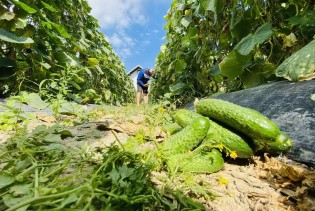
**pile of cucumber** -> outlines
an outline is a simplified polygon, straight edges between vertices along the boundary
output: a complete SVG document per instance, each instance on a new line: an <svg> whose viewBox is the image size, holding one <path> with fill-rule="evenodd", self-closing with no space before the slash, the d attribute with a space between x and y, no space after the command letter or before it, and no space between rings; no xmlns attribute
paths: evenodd
<svg viewBox="0 0 315 211"><path fill-rule="evenodd" d="M266 152L275 155L286 153L292 146L291 139L284 133L279 128L275 123L259 112L255 110L237 105L220 99L203 99L205 100L195 101L195 108L196 112L185 109L178 110L174 116L174 123L164 127L164 130L172 135L162 143L160 149L163 157L170 171L194 172L199 173L212 173L220 170L224 165L223 155L235 158L250 158L257 152Z"/></svg>

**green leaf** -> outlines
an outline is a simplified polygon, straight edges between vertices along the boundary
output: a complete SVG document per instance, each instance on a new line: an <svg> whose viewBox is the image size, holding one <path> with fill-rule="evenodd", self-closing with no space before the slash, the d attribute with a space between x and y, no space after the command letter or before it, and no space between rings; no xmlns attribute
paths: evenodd
<svg viewBox="0 0 315 211"><path fill-rule="evenodd" d="M11 12L6 12L1 15L0 16L0 20L5 20L9 21L13 19L14 19L15 15L15 13Z"/></svg>
<svg viewBox="0 0 315 211"><path fill-rule="evenodd" d="M88 66L94 66L99 65L99 60L98 60L95 58L88 58Z"/></svg>
<svg viewBox="0 0 315 211"><path fill-rule="evenodd" d="M15 180L14 177L3 174L0 174L0 190L3 188L8 186L14 183Z"/></svg>
<svg viewBox="0 0 315 211"><path fill-rule="evenodd" d="M27 37L19 37L13 33L10 32L2 29L0 29L0 40L6 41L7 42L23 44L27 44L34 43L34 42L31 38Z"/></svg>
<svg viewBox="0 0 315 211"><path fill-rule="evenodd" d="M276 76L281 77L283 77L291 81L296 81L309 80L315 78L315 40L313 40L301 49L300 50L296 52L284 61L276 70Z"/></svg>
<svg viewBox="0 0 315 211"><path fill-rule="evenodd" d="M181 24L185 27L187 28L189 24L190 24L192 20L191 16L186 16L181 19Z"/></svg>
<svg viewBox="0 0 315 211"><path fill-rule="evenodd" d="M175 64L176 73L177 72L182 72L187 66L187 62L186 64L185 60L177 60Z"/></svg>
<svg viewBox="0 0 315 211"><path fill-rule="evenodd" d="M264 83L264 77L263 77L260 75L254 72L244 71L244 73L240 76L245 87L247 88L254 87L260 85Z"/></svg>
<svg viewBox="0 0 315 211"><path fill-rule="evenodd" d="M167 49L167 46L164 44L165 45L161 45L160 50L164 55Z"/></svg>
<svg viewBox="0 0 315 211"><path fill-rule="evenodd" d="M68 211L66 210L68 209L64 208L66 205L67 205L72 203L78 201L79 198L78 193L72 193L63 200L62 201L60 204L60 211L61 210L62 207L63 209L62 210Z"/></svg>
<svg viewBox="0 0 315 211"><path fill-rule="evenodd" d="M15 24L15 28L20 29L22 29L26 27L27 25L27 18L18 18Z"/></svg>
<svg viewBox="0 0 315 211"><path fill-rule="evenodd" d="M110 173L108 173L109 177L110 177L114 184L117 184L120 177L120 176L119 172L115 169L112 169Z"/></svg>
<svg viewBox="0 0 315 211"><path fill-rule="evenodd" d="M56 29L61 36L65 38L71 38L71 35L69 35L65 28L62 26L56 23L50 22L52 26Z"/></svg>
<svg viewBox="0 0 315 211"><path fill-rule="evenodd" d="M30 107L42 110L43 109L47 108L48 106L48 104L42 100L40 96L36 93L31 93L25 96L26 103L30 106Z"/></svg>
<svg viewBox="0 0 315 211"><path fill-rule="evenodd" d="M32 194L31 187L32 189L32 184L22 184L18 185L15 185L11 187L10 186L10 190L9 192L15 197L20 197L26 195L30 195Z"/></svg>
<svg viewBox="0 0 315 211"><path fill-rule="evenodd" d="M235 79L237 77L243 73L244 68L250 60L250 56L244 56L240 55L237 51L233 50L229 55L225 57L221 63L219 65L220 70L222 74L226 76L231 80Z"/></svg>
<svg viewBox="0 0 315 211"><path fill-rule="evenodd" d="M104 73L100 66L98 65L95 66L95 67L102 76Z"/></svg>
<svg viewBox="0 0 315 211"><path fill-rule="evenodd" d="M106 90L104 94L105 94L105 99L106 101L110 100L111 96L111 91L107 90Z"/></svg>
<svg viewBox="0 0 315 211"><path fill-rule="evenodd" d="M118 170L120 174L121 178L121 180L122 180L130 176L134 173L135 169L131 168L129 168L125 165L118 167Z"/></svg>
<svg viewBox="0 0 315 211"><path fill-rule="evenodd" d="M61 114L75 114L78 110L79 112L80 105L76 103L72 102L64 102L60 104L60 108L58 108L58 112Z"/></svg>
<svg viewBox="0 0 315 211"><path fill-rule="evenodd" d="M84 69L87 74L92 77L92 73L90 69L86 67Z"/></svg>
<svg viewBox="0 0 315 211"><path fill-rule="evenodd" d="M256 30L256 31L253 36L254 40L256 44L261 44L271 37L273 33L272 30L272 25L270 23L266 23L264 24Z"/></svg>
<svg viewBox="0 0 315 211"><path fill-rule="evenodd" d="M75 89L80 90L81 90L81 88L79 84L78 85L75 81L71 81L69 82Z"/></svg>
<svg viewBox="0 0 315 211"><path fill-rule="evenodd" d="M287 22L291 25L305 25L309 22L309 18L308 18L304 16L294 16L289 18L285 21L289 21Z"/></svg>
<svg viewBox="0 0 315 211"><path fill-rule="evenodd" d="M44 141L50 143L58 143L62 141L61 136L58 134L48 134L48 135L44 137Z"/></svg>
<svg viewBox="0 0 315 211"><path fill-rule="evenodd" d="M16 6L31 14L32 14L37 12L37 10L29 6L21 1L13 1Z"/></svg>
<svg viewBox="0 0 315 211"><path fill-rule="evenodd" d="M47 64L49 63L40 62L39 64L45 68L48 69L52 68L51 67L51 65Z"/></svg>
<svg viewBox="0 0 315 211"><path fill-rule="evenodd" d="M41 26L42 26L48 29L52 29L52 27L51 22L44 21L40 21Z"/></svg>
<svg viewBox="0 0 315 211"><path fill-rule="evenodd" d="M78 59L74 57L74 58L66 53L67 52L59 52L59 54L57 54L58 60L61 64L68 64L73 67L74 66L78 66L79 64L79 63Z"/></svg>
<svg viewBox="0 0 315 211"><path fill-rule="evenodd" d="M224 0L200 0L200 3L205 10L209 10L213 12L214 12L215 16L215 19L217 19L219 14L221 13L224 7Z"/></svg>
<svg viewBox="0 0 315 211"><path fill-rule="evenodd" d="M272 28L270 23L265 23L265 24L258 28L254 34L249 34L245 37L236 45L234 49L238 51L240 54L244 55L248 55L253 49L257 44L261 44L271 37L272 33Z"/></svg>
<svg viewBox="0 0 315 211"><path fill-rule="evenodd" d="M32 196L31 195L27 195L23 197L13 197L13 195L11 194L7 194L3 196L3 201L6 206L11 207L20 203L23 201L27 200L28 199L32 198ZM16 210L17 211L26 211L27 209L30 205L28 204Z"/></svg>
<svg viewBox="0 0 315 211"><path fill-rule="evenodd" d="M171 91L173 95L180 93L186 86L186 84L181 82L179 83L178 83L175 85L171 87L170 86L170 91Z"/></svg>
<svg viewBox="0 0 315 211"><path fill-rule="evenodd" d="M42 1L41 2L45 8L53 12L56 12L59 11L50 5Z"/></svg>
<svg viewBox="0 0 315 211"><path fill-rule="evenodd" d="M184 36L182 39L181 43L182 47L186 48L190 47L191 43L191 40L189 36Z"/></svg>
<svg viewBox="0 0 315 211"><path fill-rule="evenodd" d="M256 44L255 42L252 34L250 34L245 37L236 45L234 49L238 51L240 54L244 55L248 55L253 49Z"/></svg>
<svg viewBox="0 0 315 211"><path fill-rule="evenodd" d="M56 133L60 134L61 138L64 139L68 137L74 137L74 135L70 132L72 131L66 130L61 130Z"/></svg>

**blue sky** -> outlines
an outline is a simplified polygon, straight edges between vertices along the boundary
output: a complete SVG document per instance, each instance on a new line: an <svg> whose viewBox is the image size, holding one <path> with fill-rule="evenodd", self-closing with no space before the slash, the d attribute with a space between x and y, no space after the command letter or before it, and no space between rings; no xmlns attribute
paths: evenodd
<svg viewBox="0 0 315 211"><path fill-rule="evenodd" d="M160 46L166 42L163 38L166 34L166 32L163 27L166 23L164 18L171 4L172 0L87 0L92 9L91 14L98 19L102 31L108 40L112 45L115 52L124 63L127 72L129 71L137 65L150 68L154 67L156 57L160 51Z"/></svg>

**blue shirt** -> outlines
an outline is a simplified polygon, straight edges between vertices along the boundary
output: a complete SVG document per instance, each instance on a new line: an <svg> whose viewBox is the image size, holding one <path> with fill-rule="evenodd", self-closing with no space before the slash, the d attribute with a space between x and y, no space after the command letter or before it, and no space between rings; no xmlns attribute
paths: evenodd
<svg viewBox="0 0 315 211"><path fill-rule="evenodd" d="M138 84L141 86L144 86L144 84L147 84L150 79L149 70L150 69L141 69L139 73L138 72L137 83Z"/></svg>

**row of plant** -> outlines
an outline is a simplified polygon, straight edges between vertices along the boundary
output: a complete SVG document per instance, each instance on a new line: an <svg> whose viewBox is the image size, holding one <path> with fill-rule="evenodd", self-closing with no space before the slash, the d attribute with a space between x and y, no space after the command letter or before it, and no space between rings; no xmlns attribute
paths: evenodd
<svg viewBox="0 0 315 211"><path fill-rule="evenodd" d="M123 64L113 50L111 45L105 38L104 34L100 32L98 22L90 13L91 9L86 0L73 1L69 0L61 1L48 0L42 1L36 0L32 1L20 0L3 0L0 5L0 84L0 97L6 97L22 90L38 92L45 98L65 98L84 103L89 102L103 102L116 104L129 102L133 101L134 91L131 81L127 75Z"/></svg>
<svg viewBox="0 0 315 211"><path fill-rule="evenodd" d="M296 63L294 68L282 67L278 69L279 65L292 54L312 41L315 33L315 12L313 2L309 0L287 1L278 1L272 0L264 1L256 0L224 1L215 0L211 1L203 0L174 0L168 13L165 17L167 23L165 27L167 32L165 45L161 46L161 51L157 58L156 69L159 78L153 85L151 94L156 98L160 99L164 98L181 105L194 97L209 95L221 92L229 92L259 85L267 82L281 80L285 77L290 80L297 81L314 77L313 63L310 64L314 57L311 50L315 44L311 45L308 54L312 54L308 62L305 54L293 59L306 65L299 67Z"/></svg>

